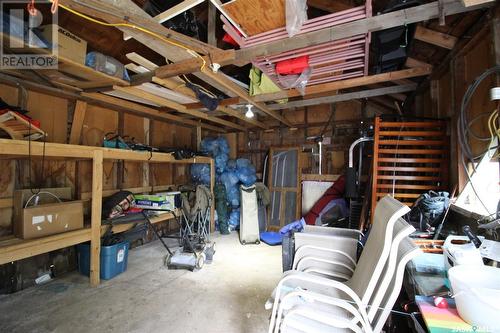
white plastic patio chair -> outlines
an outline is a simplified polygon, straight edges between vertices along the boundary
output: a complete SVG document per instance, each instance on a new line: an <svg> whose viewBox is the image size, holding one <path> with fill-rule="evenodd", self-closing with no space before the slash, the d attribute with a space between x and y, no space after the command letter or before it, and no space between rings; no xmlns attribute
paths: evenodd
<svg viewBox="0 0 500 333"><path fill-rule="evenodd" d="M352 233L350 229L317 227L313 227L308 230L317 230L313 232L303 232L294 234L296 248L292 270L307 271L321 275L327 274L334 278L344 281L351 277L356 264L356 259L358 239L348 235ZM378 202L374 215L372 228L365 247L370 252L374 245L369 239L373 239L377 242L383 241L387 246L385 254L390 246L390 241L394 224L398 218L406 214L410 209L405 205L390 196L386 196Z"/></svg>
<svg viewBox="0 0 500 333"><path fill-rule="evenodd" d="M380 304L360 304L359 299L350 300L345 297L341 299L318 294L307 290L296 291L288 294L283 300L284 303L291 299L301 299L305 301L293 305L287 312L280 326L277 325L277 332L313 332L317 333L328 332L342 332L346 331L376 333L380 333L396 301L401 289L405 267L407 263L422 252L410 238L406 237L400 243L395 258L395 267L391 267L388 262L384 270L384 279L380 280L380 285L388 283L388 287L378 294L382 295ZM369 312L374 312L375 316L371 319ZM386 277L391 281L386 281Z"/></svg>
<svg viewBox="0 0 500 333"><path fill-rule="evenodd" d="M383 280L382 273L386 265L386 272L394 271L396 263L398 247L403 239L416 230L404 220L400 218L395 223L392 231L393 235L387 243L376 239L376 234L371 235L372 239L365 250L362 254L352 277L344 283L310 273L295 271L286 272L274 290L270 300L268 300L267 307L268 309L272 303L272 311L269 330L269 333L273 332L274 328L279 326L283 311L285 311L296 304L292 302L302 303L300 299L287 297L290 292L301 290L306 290L333 297L342 298L342 296L339 292L340 284L350 292L343 290L350 299L359 299L360 304L372 304L372 297L374 297L375 288L378 284L377 293L384 293L390 282L386 280L384 284L378 281ZM284 298L288 299L284 304Z"/></svg>

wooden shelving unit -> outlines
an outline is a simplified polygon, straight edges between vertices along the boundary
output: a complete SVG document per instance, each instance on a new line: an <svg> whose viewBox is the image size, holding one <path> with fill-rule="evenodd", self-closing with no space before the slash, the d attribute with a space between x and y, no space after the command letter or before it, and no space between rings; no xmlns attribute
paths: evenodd
<svg viewBox="0 0 500 333"><path fill-rule="evenodd" d="M24 240L12 237L0 241L0 264L6 263L89 241L91 242L91 255L90 282L93 287L100 283L100 237L106 226L101 226L101 214L103 191L102 187L103 175L103 160L112 160L137 161L149 163L167 163L188 164L203 163L210 164L211 174L211 192L213 193L215 175L213 159L208 157L199 157L176 161L172 154L143 152L106 148L75 145L52 143L45 143L16 140L0 139L0 156L4 159L23 159L29 156L36 157L44 156L53 159L92 160L93 164L91 202L91 225L87 228L30 240ZM173 218L172 214L163 214L152 219L152 223L157 223ZM114 232L124 231L131 226L124 225L114 227ZM211 213L211 229L214 230L214 207L212 204Z"/></svg>

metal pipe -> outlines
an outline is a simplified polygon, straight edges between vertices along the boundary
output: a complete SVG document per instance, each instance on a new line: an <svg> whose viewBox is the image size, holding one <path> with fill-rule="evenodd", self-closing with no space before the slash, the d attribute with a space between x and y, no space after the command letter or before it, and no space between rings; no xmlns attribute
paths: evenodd
<svg viewBox="0 0 500 333"><path fill-rule="evenodd" d="M358 139L352 143L349 149L349 167L352 168L354 163L353 160L353 153L355 146L362 142L372 141L375 139L372 137L363 137Z"/></svg>
<svg viewBox="0 0 500 333"><path fill-rule="evenodd" d="M321 138L318 142L319 152L319 175L323 174L322 173L322 140Z"/></svg>

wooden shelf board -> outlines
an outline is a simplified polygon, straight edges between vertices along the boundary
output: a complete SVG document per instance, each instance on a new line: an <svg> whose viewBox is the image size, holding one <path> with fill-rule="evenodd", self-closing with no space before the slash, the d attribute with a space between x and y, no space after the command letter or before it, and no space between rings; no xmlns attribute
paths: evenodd
<svg viewBox="0 0 500 333"><path fill-rule="evenodd" d="M22 259L74 245L84 242L90 241L91 232L90 227L58 234L34 239L25 240L17 238L12 238L4 240L0 242L0 264L3 264Z"/></svg>
<svg viewBox="0 0 500 333"><path fill-rule="evenodd" d="M180 160L176 160L171 153L152 153L145 151L137 151L109 148L97 147L78 145L73 145L47 142L45 145L45 157L61 157L68 160L70 155L72 159L92 159L94 151L101 150L103 153L103 159L135 161L157 163L178 163L182 164L205 163L210 163L211 157L201 156L189 159ZM0 139L0 155L12 155L18 157L25 156L29 156L30 152L30 144L31 146L31 156L42 156L44 153L44 142L28 142L21 140Z"/></svg>

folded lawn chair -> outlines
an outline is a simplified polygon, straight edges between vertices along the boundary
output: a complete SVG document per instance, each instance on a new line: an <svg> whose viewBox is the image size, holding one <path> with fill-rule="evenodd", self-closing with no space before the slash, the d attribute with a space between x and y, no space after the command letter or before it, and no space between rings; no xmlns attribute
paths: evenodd
<svg viewBox="0 0 500 333"><path fill-rule="evenodd" d="M386 274L393 272L396 262L398 248L403 239L416 230L400 217L395 223L392 231L393 235L388 245L380 239L376 238L376 234L371 235L372 239L363 252L351 278L344 283L310 273L295 271L291 271L282 278L273 292L273 294L267 305L272 304L273 308L269 329L269 333L273 332L275 327L279 327L279 323L283 310L290 306L290 298L287 294L302 289L337 298L342 297L341 291L351 298L360 300L361 304L372 304L378 306L372 302L375 298L381 301L377 294L385 291L389 284L388 280L381 277L385 266ZM284 297L288 297L289 306L282 306L281 302ZM378 280L384 280L383 283Z"/></svg>
<svg viewBox="0 0 500 333"><path fill-rule="evenodd" d="M318 274L325 274L327 271L331 277L347 280L351 276L356 264L356 257L359 231L355 230L339 228L311 227L309 226L302 232L294 234L295 238L295 253L292 268L294 270L314 272ZM385 245L384 256L388 253L394 225L398 218L408 213L409 208L397 200L388 195L380 200L375 211L374 215L372 228L365 247L366 251L372 251L373 246L378 246L380 242ZM336 266L338 270L333 269Z"/></svg>
<svg viewBox="0 0 500 333"><path fill-rule="evenodd" d="M405 238L399 245L394 257L394 266L392 270L388 263L384 270L384 278L379 283L381 287L387 282L388 286L376 293L380 296L381 302L377 304L364 304L353 290L345 289L345 285L336 281L332 281L337 285L329 288L337 288L343 292L341 297L330 297L320 293L307 290L301 290L290 293L282 299L282 305L286 308L288 302L293 302L282 321L281 325L277 325L276 332L313 332L317 333L326 332L340 332L347 331L380 333L398 297L401 288L406 264L413 258L422 253L418 246L409 238ZM299 298L301 302L295 302Z"/></svg>

